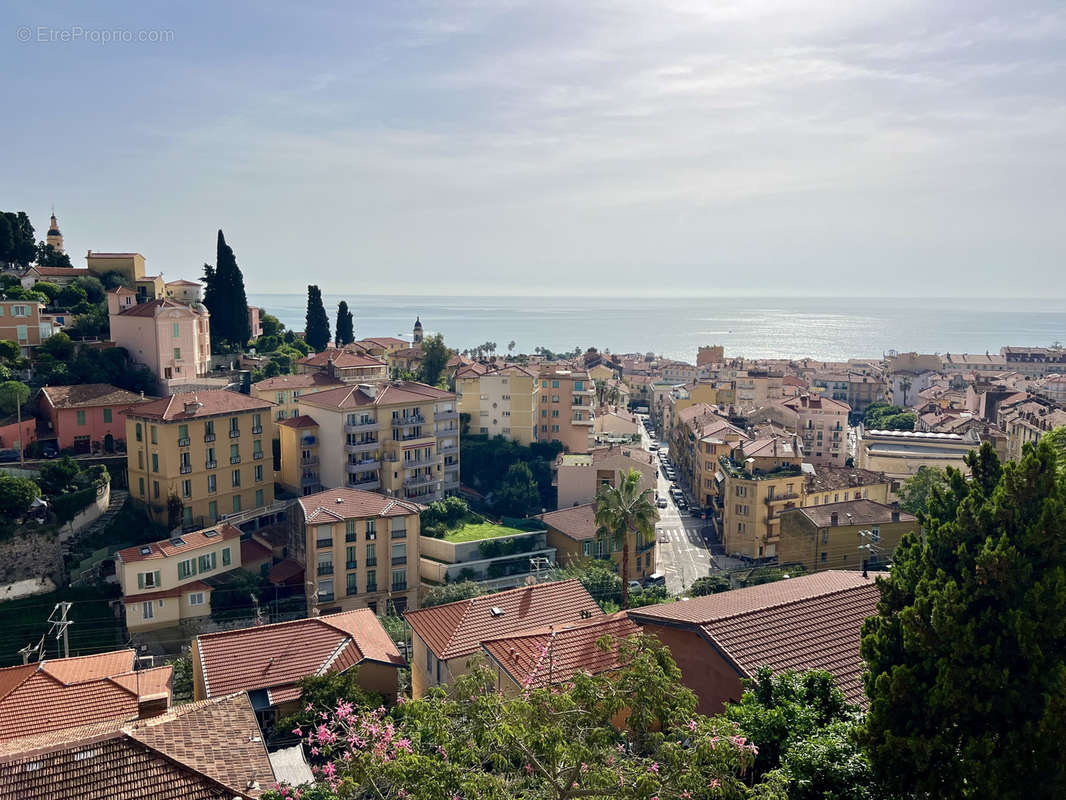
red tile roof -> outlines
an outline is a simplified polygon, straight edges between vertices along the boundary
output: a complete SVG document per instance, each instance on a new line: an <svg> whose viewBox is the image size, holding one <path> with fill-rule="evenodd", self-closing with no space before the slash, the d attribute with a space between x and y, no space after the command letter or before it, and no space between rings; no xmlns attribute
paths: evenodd
<svg viewBox="0 0 1066 800"><path fill-rule="evenodd" d="M531 631L521 631L509 636L483 641L481 646L519 686L536 688L568 681L579 671L596 674L620 667L616 645L606 650L597 644L605 635L617 640L640 634L642 630L623 611L615 614L569 624L553 626Z"/></svg>
<svg viewBox="0 0 1066 800"><path fill-rule="evenodd" d="M357 345L364 346L368 343L380 346L393 346L398 345L409 346L410 343L405 340L394 337L374 337L372 338L365 338L354 343Z"/></svg>
<svg viewBox="0 0 1066 800"><path fill-rule="evenodd" d="M155 317L160 310L167 309L173 309L184 310L188 313L199 314L207 312L193 310L191 306L166 298L160 298L152 301L136 304L123 309L119 312L119 316L138 317Z"/></svg>
<svg viewBox="0 0 1066 800"><path fill-rule="evenodd" d="M397 381L389 383L383 382L376 384L377 390L374 397L369 396L356 386L348 386L313 394L299 399L301 405L317 406L333 409L344 409L364 406L406 403L422 403L456 398L454 394L428 385L409 381Z"/></svg>
<svg viewBox="0 0 1066 800"><path fill-rule="evenodd" d="M272 408L276 404L240 393L226 390L209 390L199 392L181 393L140 405L127 410L127 415L142 419L153 419L165 421L177 421ZM186 411L186 404L196 404L200 406L192 411Z"/></svg>
<svg viewBox="0 0 1066 800"><path fill-rule="evenodd" d="M0 740L65 729L75 724L114 719L127 720L136 717L140 700L161 695L169 702L172 667L168 666L136 672L132 672L134 655L131 649L89 656L49 660L0 670Z"/></svg>
<svg viewBox="0 0 1066 800"><path fill-rule="evenodd" d="M301 415L296 417L277 421L277 425L286 427L290 427L298 429L305 428L318 427L318 423L312 418L306 415Z"/></svg>
<svg viewBox="0 0 1066 800"><path fill-rule="evenodd" d="M252 389L269 391L299 389L315 387L339 387L345 385L342 381L321 372L293 375L282 375L268 378L252 384Z"/></svg>
<svg viewBox="0 0 1066 800"><path fill-rule="evenodd" d="M367 608L312 618L203 635L196 638L194 656L200 659L208 697L240 690L267 689L273 691L292 686L304 677L347 668L365 661L372 661L400 667L404 660L374 614Z"/></svg>
<svg viewBox="0 0 1066 800"><path fill-rule="evenodd" d="M41 389L41 394L54 408L75 408L109 406L126 406L155 400L155 397L147 397L104 383L64 386L46 386Z"/></svg>
<svg viewBox="0 0 1066 800"><path fill-rule="evenodd" d="M872 577L864 578L860 572L826 571L815 574L678 602L630 610L630 616L638 623L677 625L694 630L709 639L742 676L751 676L759 666L768 665L777 673L786 670L825 669L832 673L850 703L866 705L861 676L863 663L858 649L863 619L875 614L880 594Z"/></svg>
<svg viewBox="0 0 1066 800"><path fill-rule="evenodd" d="M326 367L331 358L336 368L377 367L386 367L385 362L372 357L335 349L328 349L321 352L309 355L299 359L296 363L307 366L320 367Z"/></svg>
<svg viewBox="0 0 1066 800"><path fill-rule="evenodd" d="M273 784L274 775L259 726L247 695L243 692L215 699L187 704L143 720L111 720L0 742L0 796L29 800L77 797L81 800L138 800L149 796L156 800L196 800L211 798L254 798Z"/></svg>
<svg viewBox="0 0 1066 800"><path fill-rule="evenodd" d="M595 521L595 503L585 504L537 515L545 524L574 540L581 541L595 538L597 527Z"/></svg>
<svg viewBox="0 0 1066 800"><path fill-rule="evenodd" d="M241 537L241 531L230 523L221 523L213 527L182 534L178 537L132 547L118 551L117 555L123 563L127 563L180 556L185 557L192 550ZM175 543L179 538L182 543Z"/></svg>
<svg viewBox="0 0 1066 800"><path fill-rule="evenodd" d="M240 542L241 560L242 566L272 558L273 553L272 549L264 544L253 539L249 539Z"/></svg>
<svg viewBox="0 0 1066 800"><path fill-rule="evenodd" d="M406 619L439 659L444 660L470 655L478 650L482 642L533 628L577 622L586 618L583 614L600 617L604 614L578 580L568 580L533 585L404 613ZM494 613L497 608L502 614Z"/></svg>
<svg viewBox="0 0 1066 800"><path fill-rule="evenodd" d="M86 268L60 267L34 266L30 268L42 277L74 277L91 276L90 270Z"/></svg>
<svg viewBox="0 0 1066 800"><path fill-rule="evenodd" d="M297 561L291 558L287 558L272 567L268 574L267 579L271 584L282 584L287 583L298 576L302 577L304 573L304 566Z"/></svg>
<svg viewBox="0 0 1066 800"><path fill-rule="evenodd" d="M887 524L893 522L916 522L916 516L884 504L866 499L859 499L817 506L789 509L781 513L800 513L818 527L830 527L834 525L833 514L837 516L837 526ZM896 519L892 519L894 514L898 515Z"/></svg>
<svg viewBox="0 0 1066 800"><path fill-rule="evenodd" d="M300 497L298 501L304 513L306 523L321 523L368 517L393 517L419 513L426 508L416 503L386 496L378 493L359 490L346 487L340 487Z"/></svg>

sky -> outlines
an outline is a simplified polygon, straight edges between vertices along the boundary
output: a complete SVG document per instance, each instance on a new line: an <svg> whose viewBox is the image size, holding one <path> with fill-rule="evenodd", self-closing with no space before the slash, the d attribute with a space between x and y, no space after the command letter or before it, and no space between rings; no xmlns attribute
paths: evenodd
<svg viewBox="0 0 1066 800"><path fill-rule="evenodd" d="M199 277L204 261L214 262L216 229L223 228L252 292L300 292L315 282L327 293L687 295L1066 296L1066 222L1066 5L1060 1L940 0L658 0L499 2L153 2L89 4L7 1L0 30L1 108L0 209L27 211L42 237L53 203L76 267L88 251L139 251L168 279Z"/></svg>

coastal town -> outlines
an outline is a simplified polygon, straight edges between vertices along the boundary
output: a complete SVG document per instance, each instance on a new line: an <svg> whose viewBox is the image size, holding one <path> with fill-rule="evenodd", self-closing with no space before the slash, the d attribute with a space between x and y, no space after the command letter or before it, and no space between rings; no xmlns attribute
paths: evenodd
<svg viewBox="0 0 1066 800"><path fill-rule="evenodd" d="M713 721L740 702L750 684L823 669L841 705L860 713L870 707L870 651L861 642L899 548L912 552L947 496L997 464L1015 476L1066 427L1066 348L1054 343L1010 342L985 353L895 353L830 362L807 358L751 359L709 341L684 362L595 342L568 353L448 345L448 330L434 331L432 305L420 310L407 338L352 327L359 296L326 310L318 286L309 285L305 330L287 330L268 308L247 305L254 281L219 230L215 264L166 281L140 252L68 252L55 212L39 243L25 213L1 215L0 356L0 797L121 796L138 782L180 785L193 797L297 797L300 785L339 790L341 765L357 785L380 769L394 797L421 796L376 759L394 743L337 761L324 755L337 730L314 723L318 713L343 729L359 715L364 729L405 703L431 702L480 675L501 703L576 686L606 690L640 663L623 643L668 648L691 713ZM753 781L742 728L731 779L737 792L717 795L719 776L693 794L685 769L654 771L655 787L621 771L624 796L735 796ZM104 783L83 793L87 758ZM638 700L628 696L608 714L638 714ZM662 760L620 743L635 765Z"/></svg>

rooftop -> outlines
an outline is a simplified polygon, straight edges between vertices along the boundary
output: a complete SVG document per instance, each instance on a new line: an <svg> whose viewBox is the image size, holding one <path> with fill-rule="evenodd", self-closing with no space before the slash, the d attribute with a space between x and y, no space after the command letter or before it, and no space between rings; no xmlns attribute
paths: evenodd
<svg viewBox="0 0 1066 800"><path fill-rule="evenodd" d="M222 523L215 526L154 542L128 548L118 551L117 555L122 562L127 563L180 556L185 556L191 551L221 542L240 538L242 531L228 523Z"/></svg>
<svg viewBox="0 0 1066 800"><path fill-rule="evenodd" d="M342 350L332 349L326 349L324 351L306 356L298 360L297 363L305 366L324 367L332 360L335 367L343 369L362 367L386 367L385 362L375 358Z"/></svg>
<svg viewBox="0 0 1066 800"><path fill-rule="evenodd" d="M273 407L273 403L236 392L225 390L208 390L197 392L181 393L138 405L127 410L127 415L143 419L153 419L166 422L188 420L228 414L269 409Z"/></svg>
<svg viewBox="0 0 1066 800"><path fill-rule="evenodd" d="M796 513L802 514L816 526L820 528L830 527L834 525L874 525L895 522L914 522L918 519L911 514L881 503L866 499L859 499L830 504L782 510L781 514ZM833 521L834 514L837 521Z"/></svg>
<svg viewBox="0 0 1066 800"><path fill-rule="evenodd" d="M191 306L166 298L158 298L158 299L132 305L119 311L119 316L128 317L155 317L161 309L180 310L188 314L206 314L206 310L197 310L200 306Z"/></svg>
<svg viewBox="0 0 1066 800"><path fill-rule="evenodd" d="M293 375L281 375L265 379L252 384L251 388L255 390L265 390L269 391L299 389L321 387L340 387L346 385L336 378L320 372Z"/></svg>
<svg viewBox="0 0 1066 800"><path fill-rule="evenodd" d="M299 415L299 416L276 421L277 426L289 427L297 429L306 428L318 427L318 423L311 417L306 415Z"/></svg>
<svg viewBox="0 0 1066 800"><path fill-rule="evenodd" d="M499 525L487 522L468 522L456 529L448 532L443 538L447 542L458 543L483 540L508 536L526 535L532 532L503 525Z"/></svg>
<svg viewBox="0 0 1066 800"><path fill-rule="evenodd" d="M806 475L806 490L811 493L853 487L874 485L888 482L888 478L884 473L853 467L842 467L827 465L809 465L814 473Z"/></svg>
<svg viewBox="0 0 1066 800"><path fill-rule="evenodd" d="M300 399L301 405L315 406L330 409L340 409L397 404L418 404L455 398L454 394L428 385L411 381L378 382L373 396L366 393L356 385L350 385L317 393Z"/></svg>
<svg viewBox="0 0 1066 800"><path fill-rule="evenodd" d="M468 656L479 649L482 642L533 628L577 622L590 617L602 617L603 612L577 579L532 585L428 608L405 612L404 616L437 657L442 660Z"/></svg>
<svg viewBox="0 0 1066 800"><path fill-rule="evenodd" d="M574 540L585 540L595 538L597 527L595 521L595 503L589 503L545 513L538 516L545 524Z"/></svg>
<svg viewBox="0 0 1066 800"><path fill-rule="evenodd" d="M125 390L106 383L95 383L65 386L45 386L40 390L43 395L54 408L74 408L138 404L156 399Z"/></svg>
<svg viewBox="0 0 1066 800"><path fill-rule="evenodd" d="M370 517L393 517L419 513L425 508L417 503L386 496L379 493L359 490L346 487L340 487L301 497L297 500L304 513L306 522L310 524L320 524L351 519Z"/></svg>

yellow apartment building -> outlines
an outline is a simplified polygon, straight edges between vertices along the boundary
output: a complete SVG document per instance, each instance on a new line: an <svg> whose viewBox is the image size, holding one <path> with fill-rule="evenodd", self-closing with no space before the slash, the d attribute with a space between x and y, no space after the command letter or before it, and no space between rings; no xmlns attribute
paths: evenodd
<svg viewBox="0 0 1066 800"><path fill-rule="evenodd" d="M781 515L781 531L778 555L780 563L801 563L811 572L833 569L862 569L864 565L871 569L882 568L891 561L894 552L904 534L918 529L916 517L891 506L864 499L859 499L813 507L791 509Z"/></svg>
<svg viewBox="0 0 1066 800"><path fill-rule="evenodd" d="M537 420L539 387L537 371L529 367L516 365L490 369L476 363L462 368L456 374L456 387L460 411L470 415L470 432L491 437L499 435L523 445L529 445L538 438Z"/></svg>
<svg viewBox="0 0 1066 800"><path fill-rule="evenodd" d="M154 519L165 525L168 520L168 497L177 497L182 503L182 527L186 529L211 525L225 515L267 506L274 502L274 485L269 444L274 435L272 403L235 392L214 390L175 395L130 407L126 412L127 463L131 496L147 505Z"/></svg>
<svg viewBox="0 0 1066 800"><path fill-rule="evenodd" d="M594 410L595 386L585 370L573 370L552 365L542 365L539 373L540 389L538 408L539 414L538 441L558 441L571 453L589 452L595 417Z"/></svg>
<svg viewBox="0 0 1066 800"><path fill-rule="evenodd" d="M90 250L86 257L88 270L95 276L100 277L109 272L117 272L125 276L136 293L138 302L143 302L166 298L166 285L161 275L147 275L145 257L139 253L110 253L94 252Z"/></svg>
<svg viewBox="0 0 1066 800"><path fill-rule="evenodd" d="M300 495L310 495L319 492L322 488L319 476L320 463L319 450L319 426L311 416L301 415L277 421L277 430L280 441L281 461L281 468L277 474L277 482L286 489Z"/></svg>
<svg viewBox="0 0 1066 800"><path fill-rule="evenodd" d="M548 546L556 548L556 563L562 566L589 564L595 560L600 560L621 575L623 556L621 545L607 537L598 536L595 521L595 503L587 503L582 505L565 508L539 515L546 528ZM628 534L629 556L629 570L624 580L642 580L656 571L655 555L655 536L645 538L637 532Z"/></svg>
<svg viewBox="0 0 1066 800"><path fill-rule="evenodd" d="M720 507L721 499L720 491L722 486L720 459L731 455L734 449L751 437L714 412L713 408L705 403L699 403L688 407L679 412L670 440L670 452L672 461L682 484L688 487L697 504L705 508L715 506Z"/></svg>
<svg viewBox="0 0 1066 800"><path fill-rule="evenodd" d="M270 378L252 384L250 388L250 396L274 403L273 416L275 422L293 418L299 415L298 404L299 397L344 386L344 381L318 371L293 375L283 375Z"/></svg>
<svg viewBox="0 0 1066 800"><path fill-rule="evenodd" d="M300 497L289 519L289 544L291 556L305 564L308 586L308 610L324 614L369 607L375 613L398 613L418 607L420 514L424 506L380 494L342 487Z"/></svg>
<svg viewBox="0 0 1066 800"><path fill-rule="evenodd" d="M212 586L203 580L237 569L256 569L270 561L270 548L261 542L254 547L245 547L245 553L257 560L251 563L242 562L242 532L232 525L224 523L205 529L186 533L164 540L124 549L117 552L115 557L116 573L123 595L122 601L127 628L132 632L172 626L185 620L210 615Z"/></svg>
<svg viewBox="0 0 1066 800"><path fill-rule="evenodd" d="M459 416L455 394L416 382L395 381L370 384L358 384L301 396L298 402L301 415L309 417L318 425L318 481L322 487L343 487L379 492L393 497L427 503L459 490ZM289 475L287 462L306 458L305 448L294 446L302 437L286 436L281 442L282 473Z"/></svg>

